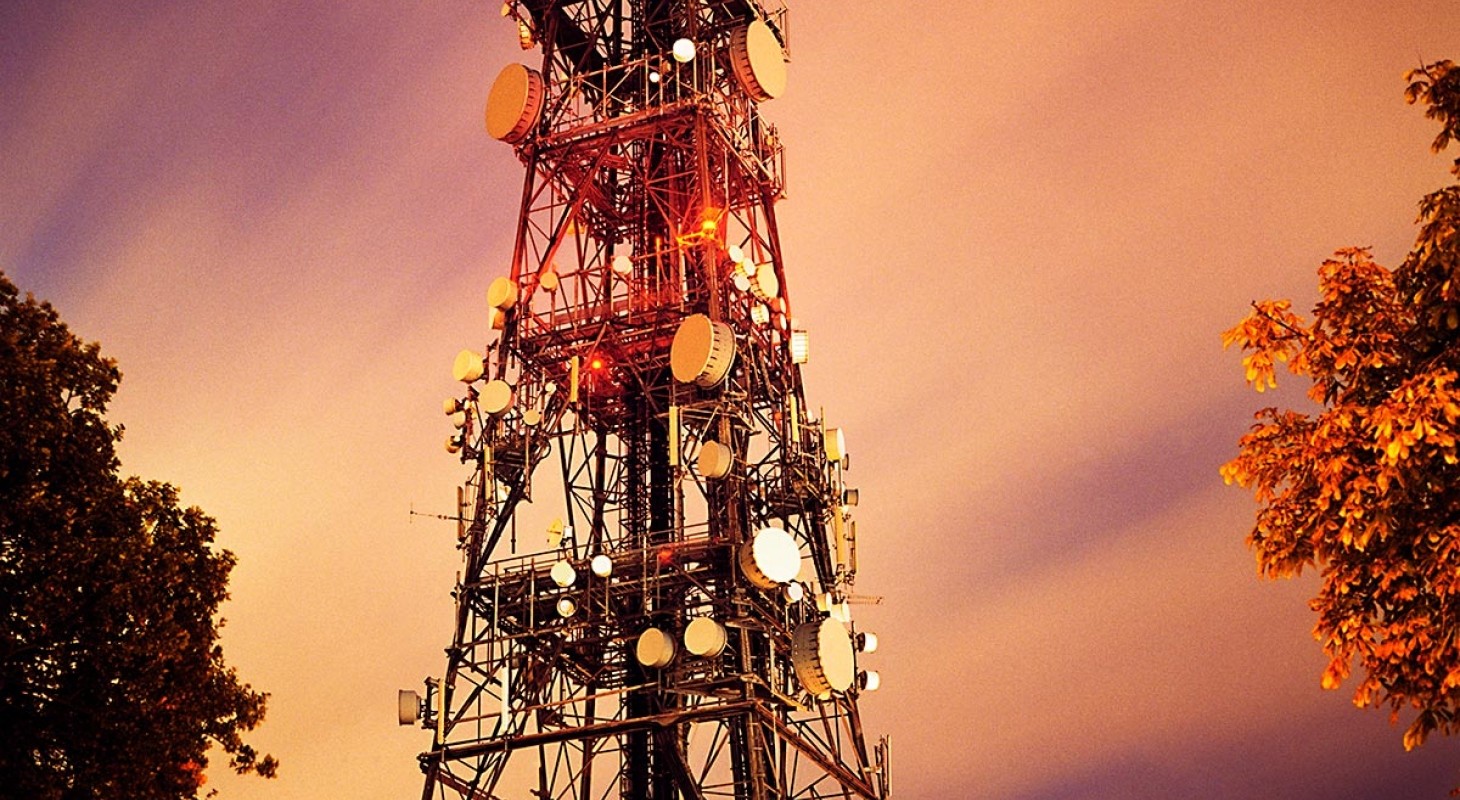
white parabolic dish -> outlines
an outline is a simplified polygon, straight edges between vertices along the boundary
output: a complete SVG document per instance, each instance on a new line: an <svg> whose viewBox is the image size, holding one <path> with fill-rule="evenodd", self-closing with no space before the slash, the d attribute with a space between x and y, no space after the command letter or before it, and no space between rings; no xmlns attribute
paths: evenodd
<svg viewBox="0 0 1460 800"><path fill-rule="evenodd" d="M842 460L847 454L845 435L842 428L830 428L825 430L824 442L827 460L833 462Z"/></svg>
<svg viewBox="0 0 1460 800"><path fill-rule="evenodd" d="M798 678L810 694L820 696L832 691L845 693L855 681L855 655L850 636L844 626L836 620L828 617L817 621L806 622L797 628L793 637L792 660Z"/></svg>
<svg viewBox="0 0 1460 800"><path fill-rule="evenodd" d="M757 532L751 540L742 545L740 553L740 565L746 576L754 585L768 589L795 579L800 573L801 561L799 548L793 536L782 529L775 527L766 527Z"/></svg>

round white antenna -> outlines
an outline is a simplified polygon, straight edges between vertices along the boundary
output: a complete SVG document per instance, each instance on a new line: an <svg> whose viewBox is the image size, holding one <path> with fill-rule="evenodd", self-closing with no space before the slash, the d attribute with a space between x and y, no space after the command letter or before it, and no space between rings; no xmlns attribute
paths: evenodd
<svg viewBox="0 0 1460 800"><path fill-rule="evenodd" d="M673 43L672 48L672 55L675 61L682 63L686 63L694 59L696 52L696 47L694 42L687 38L680 38Z"/></svg>
<svg viewBox="0 0 1460 800"><path fill-rule="evenodd" d="M560 587L565 588L572 586L578 577L576 571L567 560L561 560L554 564L550 571L550 576L554 582Z"/></svg>
<svg viewBox="0 0 1460 800"><path fill-rule="evenodd" d="M808 332L801 330L792 330L790 334L789 345L791 355L793 363L800 364L804 364L808 362L809 358L809 337Z"/></svg>
<svg viewBox="0 0 1460 800"><path fill-rule="evenodd" d="M697 457L697 471L706 478L722 478L729 474L733 464L733 453L729 447L718 442L712 441L705 441L702 446Z"/></svg>
<svg viewBox="0 0 1460 800"><path fill-rule="evenodd" d="M754 269L753 273L746 273L752 277L751 284L751 290L759 298L766 301L770 301L778 297L779 291L779 282L774 269L768 266Z"/></svg>
<svg viewBox="0 0 1460 800"><path fill-rule="evenodd" d="M739 563L746 576L754 585L768 589L794 580L800 574L801 560L799 548L793 536L781 528L765 526L740 547Z"/></svg>
<svg viewBox="0 0 1460 800"><path fill-rule="evenodd" d="M658 628L650 627L639 636L635 649L635 655L640 664L644 666L658 669L670 665L676 653L676 646L674 638Z"/></svg>
<svg viewBox="0 0 1460 800"><path fill-rule="evenodd" d="M498 277L492 281L487 290L487 300L490 307L502 310L510 309L516 304L518 297L518 287L516 282L507 277Z"/></svg>
<svg viewBox="0 0 1460 800"><path fill-rule="evenodd" d="M593 574L601 578L606 578L611 575L613 566L612 560L608 555L599 553L592 558L590 564L591 570Z"/></svg>
<svg viewBox="0 0 1460 800"><path fill-rule="evenodd" d="M409 690L398 690L398 721L400 725L410 725L420 718L421 706L421 698L416 692Z"/></svg>
<svg viewBox="0 0 1460 800"><path fill-rule="evenodd" d="M491 380L483 387L479 400L480 409L486 414L494 416L501 415L511 408L513 401L513 391L509 384L500 379Z"/></svg>
<svg viewBox="0 0 1460 800"><path fill-rule="evenodd" d="M463 350L458 353L453 364L453 379L465 383L472 383L481 377L484 371L483 356L471 350Z"/></svg>
<svg viewBox="0 0 1460 800"><path fill-rule="evenodd" d="M793 639L792 656L793 665L798 678L807 691L820 697L830 692L846 692L856 679L855 660L851 639L843 625L830 617L804 623L796 629Z"/></svg>
<svg viewBox="0 0 1460 800"><path fill-rule="evenodd" d="M857 644L859 652L868 653L874 653L878 649L879 641L876 633L866 632L862 632L857 635Z"/></svg>
<svg viewBox="0 0 1460 800"><path fill-rule="evenodd" d="M845 436L842 428L830 428L825 431L824 441L826 457L829 462L841 461L847 454Z"/></svg>
<svg viewBox="0 0 1460 800"><path fill-rule="evenodd" d="M724 650L727 638L725 629L714 620L708 617L696 617L687 626L684 633L684 641L687 650L694 655L707 658L717 657Z"/></svg>

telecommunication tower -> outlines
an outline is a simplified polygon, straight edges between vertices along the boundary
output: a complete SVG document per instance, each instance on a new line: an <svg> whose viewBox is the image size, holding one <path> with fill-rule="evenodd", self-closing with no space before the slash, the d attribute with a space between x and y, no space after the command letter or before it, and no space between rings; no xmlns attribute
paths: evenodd
<svg viewBox="0 0 1460 800"><path fill-rule="evenodd" d="M783 147L760 107L785 91L788 46L785 6L752 0L508 0L501 11L516 24L523 50L541 50L540 63L507 65L490 88L485 121L489 134L512 145L526 167L511 263L486 291L494 340L483 352L462 351L452 368L462 392L444 405L457 430L446 446L473 470L458 492L458 534L465 564L455 587L455 632L443 677L427 679L425 693L400 692L400 720L433 730L431 748L421 755L425 798L492 800L524 791L543 800L605 798L889 798L890 756L886 738L868 746L857 702L880 678L862 662L877 640L852 622L857 490L845 484L849 462L843 433L807 408L801 380L809 340L792 313L773 206L783 193Z"/></svg>

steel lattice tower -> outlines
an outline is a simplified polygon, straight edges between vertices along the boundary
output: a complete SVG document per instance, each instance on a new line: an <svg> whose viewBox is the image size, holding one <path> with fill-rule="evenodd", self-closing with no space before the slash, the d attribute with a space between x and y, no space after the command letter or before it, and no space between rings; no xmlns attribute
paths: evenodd
<svg viewBox="0 0 1460 800"><path fill-rule="evenodd" d="M784 189L782 144L759 110L785 89L787 12L779 3L724 0L514 0L502 8L517 24L524 49L541 49L540 65L508 65L491 88L486 117L488 133L513 145L526 170L511 266L487 291L495 339L483 353L463 351L454 367L464 395L445 404L459 432L446 445L474 470L459 493L458 531L465 564L455 589L456 626L443 679L427 679L425 697L401 692L401 722L420 720L435 733L420 761L426 778L422 797L492 800L513 786L532 785L537 798L888 798L889 757L886 739L869 749L859 720L858 697L879 679L858 663L876 638L853 627L848 602L857 567L844 439L805 406L801 373L808 342L792 316L773 207ZM544 507L559 515L545 526L525 521Z"/></svg>

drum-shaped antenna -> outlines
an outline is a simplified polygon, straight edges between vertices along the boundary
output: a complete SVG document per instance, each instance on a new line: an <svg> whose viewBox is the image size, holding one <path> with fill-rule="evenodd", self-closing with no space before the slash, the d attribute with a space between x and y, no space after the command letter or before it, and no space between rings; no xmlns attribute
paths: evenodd
<svg viewBox="0 0 1460 800"><path fill-rule="evenodd" d="M505 413L513 404L513 392L509 384L500 379L495 379L484 385L479 398L479 406L484 413L495 416Z"/></svg>
<svg viewBox="0 0 1460 800"><path fill-rule="evenodd" d="M825 430L824 443L827 460L831 462L841 461L847 454L845 435L841 428L830 428Z"/></svg>
<svg viewBox="0 0 1460 800"><path fill-rule="evenodd" d="M509 277L498 277L492 281L487 290L487 300L490 307L503 310L509 309L516 305L518 297L518 284Z"/></svg>
<svg viewBox="0 0 1460 800"><path fill-rule="evenodd" d="M852 686L856 676L854 652L850 636L841 623L830 617L804 623L796 629L793 639L792 660L797 677L808 692L819 697L831 692L844 692Z"/></svg>
<svg viewBox="0 0 1460 800"><path fill-rule="evenodd" d="M732 34L729 51L733 73L742 87L755 101L765 101L781 96L786 88L787 70L781 46L775 35L763 21L755 20L748 25L737 29Z"/></svg>
<svg viewBox="0 0 1460 800"><path fill-rule="evenodd" d="M694 655L707 658L716 657L724 650L727 638L725 629L713 619L706 617L696 617L687 626L684 633L684 641L687 650Z"/></svg>
<svg viewBox="0 0 1460 800"><path fill-rule="evenodd" d="M409 690L398 690L398 721L400 725L410 725L420 718L421 698L416 692Z"/></svg>
<svg viewBox="0 0 1460 800"><path fill-rule="evenodd" d="M676 380L686 383L693 382L702 387L709 388L719 383L729 371L735 357L735 339L730 327L722 322L713 321L703 314L696 314L684 319L676 332L671 347L671 369Z"/></svg>
<svg viewBox="0 0 1460 800"><path fill-rule="evenodd" d="M494 138L512 144L522 141L537 122L543 108L545 93L544 81L538 72L520 64L512 63L503 68L492 85L487 101L485 117L486 131Z"/></svg>
<svg viewBox="0 0 1460 800"><path fill-rule="evenodd" d="M550 576L554 582L560 587L566 588L573 585L577 577L577 573L573 566L567 560L561 560L554 564L550 571Z"/></svg>
<svg viewBox="0 0 1460 800"><path fill-rule="evenodd" d="M733 464L733 452L729 447L718 442L708 441L702 445L697 458L697 469L699 474L707 478L723 478L729 473Z"/></svg>
<svg viewBox="0 0 1460 800"><path fill-rule="evenodd" d="M799 548L793 536L781 528L767 527L757 532L754 537L743 544L739 552L739 562L742 570L751 583L762 588L770 589L793 580L800 574L801 560Z"/></svg>
<svg viewBox="0 0 1460 800"><path fill-rule="evenodd" d="M601 578L607 578L612 574L613 564L611 557L601 553L592 557L590 564L591 570L593 574Z"/></svg>
<svg viewBox="0 0 1460 800"><path fill-rule="evenodd" d="M635 649L635 657L643 666L655 668L663 668L672 662L676 652L676 646L674 638L660 629L651 627L647 629L639 636Z"/></svg>
<svg viewBox="0 0 1460 800"><path fill-rule="evenodd" d="M471 350L461 350L454 360L452 373L455 380L465 383L470 383L480 378L484 372L483 356Z"/></svg>
<svg viewBox="0 0 1460 800"><path fill-rule="evenodd" d="M763 301L770 301L778 297L779 291L779 281L773 268L768 265L756 270L751 277L750 286L752 293Z"/></svg>

